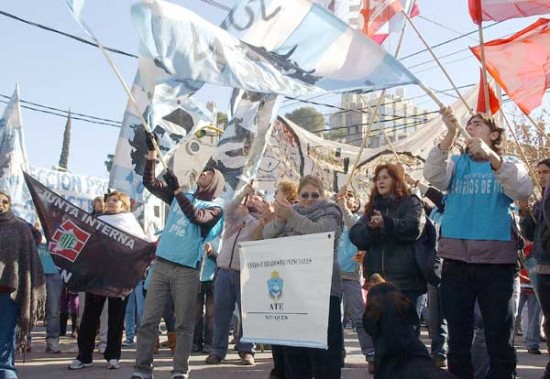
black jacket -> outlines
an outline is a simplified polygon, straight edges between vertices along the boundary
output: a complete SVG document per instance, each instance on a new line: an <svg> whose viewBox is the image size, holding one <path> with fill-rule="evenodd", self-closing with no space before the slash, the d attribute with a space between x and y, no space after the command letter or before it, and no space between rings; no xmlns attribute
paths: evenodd
<svg viewBox="0 0 550 379"><path fill-rule="evenodd" d="M351 228L349 236L352 243L357 246L359 250L366 250L365 263L365 275L368 279L373 273L380 273L385 279L394 283L402 291L426 291L426 283L415 261L414 246L421 234L425 223L425 217L421 201L415 196L407 196L398 201L393 198L385 198L379 197L375 200L374 209L380 211L384 219L384 229L372 229L368 227L368 222L372 214L364 216Z"/></svg>

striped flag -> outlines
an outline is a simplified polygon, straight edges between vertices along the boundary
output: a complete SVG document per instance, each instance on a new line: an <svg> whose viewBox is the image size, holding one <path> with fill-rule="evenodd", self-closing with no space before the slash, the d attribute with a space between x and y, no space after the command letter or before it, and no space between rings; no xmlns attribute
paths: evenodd
<svg viewBox="0 0 550 379"><path fill-rule="evenodd" d="M546 0L468 0L469 12L474 23L479 24L483 21L501 21L514 18L525 17L536 15L550 14L550 1Z"/></svg>
<svg viewBox="0 0 550 379"><path fill-rule="evenodd" d="M373 40L380 45L388 38L391 33L398 32L401 28L405 19L401 11L405 10L411 19L419 14L419 9L414 0L364 0L364 6L360 12L363 21L362 26L363 33L367 34Z"/></svg>
<svg viewBox="0 0 550 379"><path fill-rule="evenodd" d="M538 21L508 38L491 41L484 44L485 57L487 70L499 85L518 106L524 113L528 114L540 105L545 92L550 86L550 19L539 19ZM481 50L479 45L470 49L481 62Z"/></svg>

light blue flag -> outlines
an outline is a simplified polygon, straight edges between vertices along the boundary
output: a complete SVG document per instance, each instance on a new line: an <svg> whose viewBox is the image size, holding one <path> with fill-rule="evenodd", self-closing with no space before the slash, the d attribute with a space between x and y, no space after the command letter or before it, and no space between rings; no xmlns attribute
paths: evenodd
<svg viewBox="0 0 550 379"><path fill-rule="evenodd" d="M25 150L25 145L20 106L19 88L17 85L10 101L7 105L0 121L0 191L6 192L12 198L12 210L18 216L30 222L34 222L35 216L33 203L23 177L23 170L28 171L28 165Z"/></svg>
<svg viewBox="0 0 550 379"><path fill-rule="evenodd" d="M297 80L295 76L301 78L309 76L297 67L274 56L266 51L244 43L218 27L209 23L194 13L182 7L163 1L148 1L138 3L132 7L132 18L140 40L140 55L153 61L155 65L165 71L165 78L157 78L157 84L164 82L196 81L237 88L255 92L279 94L293 96L308 95L325 92L311 85L307 80Z"/></svg>
<svg viewBox="0 0 550 379"><path fill-rule="evenodd" d="M283 65L292 65L301 67L302 79L327 91L342 92L357 90L364 92L389 88L419 82L405 67L378 45L359 31L352 28L326 9L307 0L238 0L222 24L227 31L244 42L273 53Z"/></svg>

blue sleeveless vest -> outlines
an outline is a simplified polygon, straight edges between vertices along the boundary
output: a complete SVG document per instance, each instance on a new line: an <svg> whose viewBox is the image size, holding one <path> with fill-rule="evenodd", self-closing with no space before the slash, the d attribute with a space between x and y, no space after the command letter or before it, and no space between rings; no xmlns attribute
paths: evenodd
<svg viewBox="0 0 550 379"><path fill-rule="evenodd" d="M157 245L156 255L166 260L189 267L196 268L202 258L203 252L203 243L211 240L220 235L223 228L223 217L211 228L207 236L203 239L201 235L201 229L200 225L192 223L182 211L175 196L170 207L165 227L161 235L159 244ZM185 194L195 207L202 209L216 207L222 207L214 202L205 201L193 198L192 194Z"/></svg>

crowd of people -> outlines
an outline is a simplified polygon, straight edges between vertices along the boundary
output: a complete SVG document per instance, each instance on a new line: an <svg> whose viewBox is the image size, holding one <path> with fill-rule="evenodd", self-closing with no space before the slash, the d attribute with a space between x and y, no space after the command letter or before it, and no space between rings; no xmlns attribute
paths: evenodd
<svg viewBox="0 0 550 379"><path fill-rule="evenodd" d="M250 182L225 205L218 201L226 183L221 172L209 167L198 176L196 191L184 194L175 174L167 169L161 181L155 177L156 153L153 134L146 135L148 154L142 183L154 195L170 205L165 227L160 235L155 260L130 296L117 298L88 293L80 297L64 288L41 233L13 215L9 193L0 193L0 378L18 378L14 365L16 345L30 350L29 332L37 317L44 317L47 327L47 352L60 353L58 338L66 333L68 317L72 319L73 335L78 335L78 355L68 368L74 370L90 367L97 333L108 370L120 368L121 346L136 345L137 352L132 379L152 379L154 355L159 347L159 325L163 316L168 330L168 345L173 353L172 379L189 379L189 358L192 351L206 354L205 364L222 364L227 354L231 327L242 365L254 366L255 344L242 342L240 261L238 245L242 242L334 231L335 235L327 330L327 349L272 345L273 365L269 379L339 379L345 356L342 319L348 316L357 334L369 373L376 373L382 363L376 352L383 338L364 327L365 293L378 277L393 284L416 312L417 321L411 327L417 337L420 333L420 318L428 323L434 367L445 368L458 379L515 378L517 363L515 336L523 332L528 353L541 354L541 322L547 339L550 334L550 158L537 163L538 181L542 185L541 200L529 204L535 188L525 163L503 154L504 132L491 118L477 113L465 124L469 137L460 151L456 149L458 136L457 120L451 108L440 109L447 132L428 155L421 180L411 178L400 164L381 163L374 170L372 191L359 194L350 184L331 195L317 176L305 175L297 183L283 179L277 183L272 202ZM101 220L144 240L145 234L131 212L130 198L121 192L113 192L94 202L94 212ZM428 277L419 261L419 254L429 254L425 238L429 226L437 230L437 244L434 248L433 277ZM550 361L541 378L550 379ZM526 304L527 316L521 317Z"/></svg>

